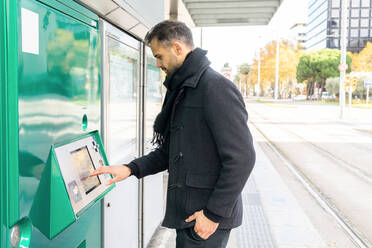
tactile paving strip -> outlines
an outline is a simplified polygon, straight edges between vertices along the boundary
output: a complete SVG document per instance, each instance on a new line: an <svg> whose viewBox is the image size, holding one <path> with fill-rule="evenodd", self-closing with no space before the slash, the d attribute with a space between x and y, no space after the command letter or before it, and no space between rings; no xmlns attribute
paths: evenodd
<svg viewBox="0 0 372 248"><path fill-rule="evenodd" d="M243 224L237 229L238 243L239 248L278 248L271 233L269 224L267 219L261 202L259 193L257 190L253 177L251 176L248 181L242 193L243 209Z"/></svg>

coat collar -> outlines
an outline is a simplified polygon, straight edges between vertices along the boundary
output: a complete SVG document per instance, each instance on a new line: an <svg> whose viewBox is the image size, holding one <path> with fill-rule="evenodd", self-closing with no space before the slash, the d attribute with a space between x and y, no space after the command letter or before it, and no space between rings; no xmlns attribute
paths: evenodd
<svg viewBox="0 0 372 248"><path fill-rule="evenodd" d="M163 84L168 90L172 90L176 87L190 87L195 88L197 85L202 74L208 67L210 63L206 56L207 51L199 48L197 48L190 52L187 56L183 64L169 77L167 77Z"/></svg>

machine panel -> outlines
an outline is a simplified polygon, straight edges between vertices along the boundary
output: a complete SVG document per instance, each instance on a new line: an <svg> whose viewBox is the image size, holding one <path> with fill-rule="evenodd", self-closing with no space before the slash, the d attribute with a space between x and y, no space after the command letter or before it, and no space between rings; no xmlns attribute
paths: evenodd
<svg viewBox="0 0 372 248"><path fill-rule="evenodd" d="M55 152L61 172L69 197L73 209L75 214L76 215L103 193L110 187L106 183L112 177L108 174L92 177L88 177L91 172L100 167L105 165L102 155L101 147L97 143L92 136L89 136L80 140L60 146L55 148Z"/></svg>

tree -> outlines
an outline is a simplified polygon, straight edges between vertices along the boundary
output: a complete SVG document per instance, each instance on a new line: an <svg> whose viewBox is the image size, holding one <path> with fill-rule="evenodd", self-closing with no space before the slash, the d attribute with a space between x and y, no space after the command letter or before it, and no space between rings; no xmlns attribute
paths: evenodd
<svg viewBox="0 0 372 248"><path fill-rule="evenodd" d="M239 73L244 75L248 75L248 73L249 73L251 69L249 64L248 63L244 63L240 65L239 64L238 69Z"/></svg>
<svg viewBox="0 0 372 248"><path fill-rule="evenodd" d="M248 63L244 63L242 64L237 66L237 74L234 79L234 81L237 85L240 90L242 91L243 95L247 95L247 91L250 87L248 84L248 75L251 69L250 65Z"/></svg>
<svg viewBox="0 0 372 248"><path fill-rule="evenodd" d="M338 96L339 95L339 91L340 79L339 77L331 77L326 80L326 84L325 87L330 94Z"/></svg>
<svg viewBox="0 0 372 248"><path fill-rule="evenodd" d="M318 51L303 55L300 59L297 69L297 80L301 82L307 82L307 98L314 94L315 83L318 83L319 94L318 94L321 98L321 94L325 89L325 85L327 78L339 76L338 66L340 62L340 51L337 49L323 49ZM347 55L346 61L348 65L348 73L351 69L351 59L350 55Z"/></svg>
<svg viewBox="0 0 372 248"><path fill-rule="evenodd" d="M352 62L351 67L354 72L363 72L372 71L372 43L370 42L369 41L366 45L366 47L358 54L352 54Z"/></svg>
<svg viewBox="0 0 372 248"><path fill-rule="evenodd" d="M284 40L280 42L279 47L279 83L280 95L284 96L289 94L294 91L296 82L296 70L300 55L303 53L290 42ZM263 48L260 53L261 65L260 72L260 84L261 92L267 93L275 87L275 78L276 56L276 41L272 41ZM256 84L258 81L258 56L253 62L251 69L251 80L252 84Z"/></svg>

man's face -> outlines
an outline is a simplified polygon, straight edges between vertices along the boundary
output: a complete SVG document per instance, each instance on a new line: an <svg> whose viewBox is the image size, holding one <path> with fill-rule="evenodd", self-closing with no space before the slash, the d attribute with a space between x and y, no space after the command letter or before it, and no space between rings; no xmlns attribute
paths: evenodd
<svg viewBox="0 0 372 248"><path fill-rule="evenodd" d="M157 62L157 67L161 69L169 76L180 66L179 59L179 57L173 44L172 44L168 46L166 44L160 43L156 37L154 37L151 42L150 44L152 52Z"/></svg>

